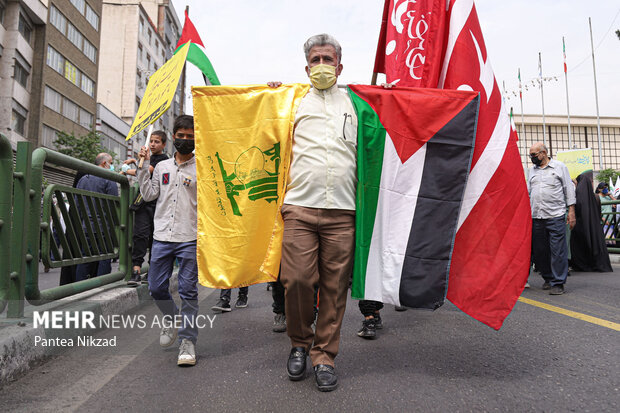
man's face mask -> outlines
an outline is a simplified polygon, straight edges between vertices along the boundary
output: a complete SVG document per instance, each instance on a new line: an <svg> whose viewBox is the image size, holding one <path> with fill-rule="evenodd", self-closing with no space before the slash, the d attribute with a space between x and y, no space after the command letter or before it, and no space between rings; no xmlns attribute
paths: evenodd
<svg viewBox="0 0 620 413"><path fill-rule="evenodd" d="M607 188L604 188L602 191L603 194L606 195L610 192L609 191Z"/></svg>
<svg viewBox="0 0 620 413"><path fill-rule="evenodd" d="M320 64L310 68L310 79L312 84L315 88L320 90L327 89L334 85L336 83L337 77L335 73L336 71L336 67L330 65L324 64Z"/></svg>
<svg viewBox="0 0 620 413"><path fill-rule="evenodd" d="M184 155L186 155L190 153L194 150L195 145L194 144L194 140L192 139L183 139L175 138L174 141L174 146L176 150L180 153Z"/></svg>
<svg viewBox="0 0 620 413"><path fill-rule="evenodd" d="M538 166L541 165L542 161L542 160L538 158L538 156L540 153L540 151L534 154L530 153L530 159L534 165Z"/></svg>

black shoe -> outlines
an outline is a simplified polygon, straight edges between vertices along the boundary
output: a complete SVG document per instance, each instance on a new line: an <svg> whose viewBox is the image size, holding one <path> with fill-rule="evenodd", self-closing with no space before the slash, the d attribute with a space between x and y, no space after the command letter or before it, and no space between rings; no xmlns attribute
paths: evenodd
<svg viewBox="0 0 620 413"><path fill-rule="evenodd" d="M273 332L285 332L286 330L286 318L285 314L276 314L274 317L273 329L272 327Z"/></svg>
<svg viewBox="0 0 620 413"><path fill-rule="evenodd" d="M560 295L564 294L564 287L561 283L560 285L552 286L549 291L549 294L552 295Z"/></svg>
<svg viewBox="0 0 620 413"><path fill-rule="evenodd" d="M141 279L140 270L134 270L132 273L131 278L127 281L127 285L129 286L136 287L141 284L140 283Z"/></svg>
<svg viewBox="0 0 620 413"><path fill-rule="evenodd" d="M375 339L376 337L376 325L375 320L374 318L370 318L368 319L364 319L363 322L362 327L357 333L358 336L367 339Z"/></svg>
<svg viewBox="0 0 620 413"><path fill-rule="evenodd" d="M334 367L327 365L319 364L314 367L315 373L315 377L317 385L319 390L325 392L332 391L336 389L338 384L337 381L337 377L334 371Z"/></svg>
<svg viewBox="0 0 620 413"><path fill-rule="evenodd" d="M236 308L245 308L248 306L247 302L248 300L247 295L239 295L235 305Z"/></svg>
<svg viewBox="0 0 620 413"><path fill-rule="evenodd" d="M375 328L378 330L383 329L383 326L381 317L379 313L378 312L374 314L375 324Z"/></svg>
<svg viewBox="0 0 620 413"><path fill-rule="evenodd" d="M550 290L552 288L549 282L545 281L542 287L542 290Z"/></svg>
<svg viewBox="0 0 620 413"><path fill-rule="evenodd" d="M407 307L401 306L395 306L395 310L400 312L407 311Z"/></svg>
<svg viewBox="0 0 620 413"><path fill-rule="evenodd" d="M301 347L293 347L290 353L287 364L287 373L290 380L294 381L298 381L303 379L305 374L306 368L306 360L307 354L305 349Z"/></svg>
<svg viewBox="0 0 620 413"><path fill-rule="evenodd" d="M211 309L212 311L229 312L231 311L231 307L229 302L223 299L219 299L219 300L216 305L212 306Z"/></svg>

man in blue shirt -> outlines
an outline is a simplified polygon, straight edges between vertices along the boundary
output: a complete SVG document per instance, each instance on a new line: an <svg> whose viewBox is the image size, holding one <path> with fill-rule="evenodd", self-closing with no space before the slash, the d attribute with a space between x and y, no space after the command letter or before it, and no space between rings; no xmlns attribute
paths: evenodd
<svg viewBox="0 0 620 413"><path fill-rule="evenodd" d="M118 188L116 183L104 178L88 174L85 174L79 181L76 188L108 195L118 196ZM111 273L111 259L97 261L78 265L76 269L76 281L79 281L98 276ZM86 212L92 228L96 231L95 219L97 224L101 229L104 225L109 228L113 228L112 217L100 216L93 216L97 211L90 211L87 206L87 211L81 211L82 213ZM101 153L96 156L95 165L105 169L109 169L113 170L113 157L107 153ZM99 250L103 252L109 249L106 245L101 245L95 240L91 240L86 236L92 251L95 242ZM83 220L87 220L86 219L83 214ZM85 225L89 224L84 222Z"/></svg>

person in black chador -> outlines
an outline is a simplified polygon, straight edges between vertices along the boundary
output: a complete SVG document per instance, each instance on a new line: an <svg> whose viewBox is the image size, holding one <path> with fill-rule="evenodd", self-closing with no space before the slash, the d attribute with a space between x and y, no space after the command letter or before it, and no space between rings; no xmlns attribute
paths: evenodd
<svg viewBox="0 0 620 413"><path fill-rule="evenodd" d="M570 243L571 253L571 265L574 271L593 272L613 272L610 262L601 225L601 214L600 201L595 197L591 178L585 172L577 177L576 200L576 224L571 233Z"/></svg>

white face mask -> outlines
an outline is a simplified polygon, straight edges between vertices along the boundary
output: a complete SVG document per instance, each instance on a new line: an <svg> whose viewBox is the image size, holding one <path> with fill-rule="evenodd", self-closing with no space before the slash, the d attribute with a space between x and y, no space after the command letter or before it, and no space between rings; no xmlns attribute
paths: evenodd
<svg viewBox="0 0 620 413"><path fill-rule="evenodd" d="M335 73L337 68L334 66L324 64L320 64L311 68L309 77L314 87L321 90L330 88L332 86L336 83L337 77Z"/></svg>

